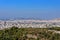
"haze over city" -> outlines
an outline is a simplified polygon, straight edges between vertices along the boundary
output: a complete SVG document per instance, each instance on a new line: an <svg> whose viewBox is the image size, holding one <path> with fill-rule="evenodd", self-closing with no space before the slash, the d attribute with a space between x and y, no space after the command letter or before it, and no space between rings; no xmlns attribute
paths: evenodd
<svg viewBox="0 0 60 40"><path fill-rule="evenodd" d="M8 18L6 19L10 18L8 19L19 18L33 18L46 19L51 19L60 18L60 0L0 0L0 19L4 19Z"/></svg>

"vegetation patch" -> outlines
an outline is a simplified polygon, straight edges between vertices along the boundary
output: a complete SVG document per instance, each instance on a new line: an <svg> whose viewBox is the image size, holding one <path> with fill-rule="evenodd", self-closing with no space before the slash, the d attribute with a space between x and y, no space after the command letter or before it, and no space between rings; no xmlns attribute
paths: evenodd
<svg viewBox="0 0 60 40"><path fill-rule="evenodd" d="M47 31L49 30L53 30L49 28L21 28L13 27L9 29L0 30L0 40L60 40L60 34L56 33L55 33L52 31ZM55 28L54 30L56 30Z"/></svg>

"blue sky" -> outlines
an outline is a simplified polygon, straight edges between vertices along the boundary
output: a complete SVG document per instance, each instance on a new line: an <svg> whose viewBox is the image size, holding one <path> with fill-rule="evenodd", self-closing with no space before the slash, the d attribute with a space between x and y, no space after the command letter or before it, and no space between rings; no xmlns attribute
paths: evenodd
<svg viewBox="0 0 60 40"><path fill-rule="evenodd" d="M49 19L60 18L60 0L0 0L0 19L11 18L22 18L20 17L25 18L36 18L45 19Z"/></svg>

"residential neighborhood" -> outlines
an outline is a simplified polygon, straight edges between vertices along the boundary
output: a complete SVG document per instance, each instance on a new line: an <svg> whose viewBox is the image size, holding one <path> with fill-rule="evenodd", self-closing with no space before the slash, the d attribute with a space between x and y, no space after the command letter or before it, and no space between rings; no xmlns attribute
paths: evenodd
<svg viewBox="0 0 60 40"><path fill-rule="evenodd" d="M30 28L28 27L35 28L43 28L56 27L60 27L60 20L12 20L2 21L1 19L0 24L0 29L9 28L14 26L20 28Z"/></svg>

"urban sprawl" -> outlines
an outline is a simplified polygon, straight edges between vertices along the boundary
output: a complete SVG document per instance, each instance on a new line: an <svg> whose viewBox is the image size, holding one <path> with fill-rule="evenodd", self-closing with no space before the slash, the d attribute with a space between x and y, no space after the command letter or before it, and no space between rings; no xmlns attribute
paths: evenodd
<svg viewBox="0 0 60 40"><path fill-rule="evenodd" d="M0 29L9 28L13 27L14 26L20 28L45 28L56 27L60 27L60 20L8 20L6 21L0 20Z"/></svg>

